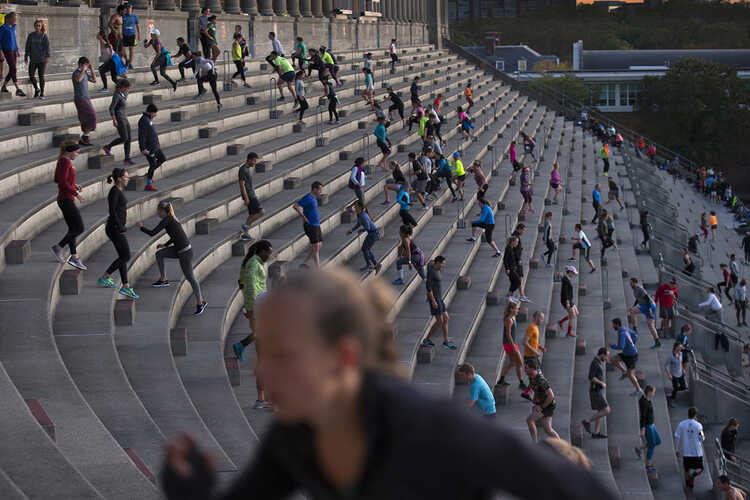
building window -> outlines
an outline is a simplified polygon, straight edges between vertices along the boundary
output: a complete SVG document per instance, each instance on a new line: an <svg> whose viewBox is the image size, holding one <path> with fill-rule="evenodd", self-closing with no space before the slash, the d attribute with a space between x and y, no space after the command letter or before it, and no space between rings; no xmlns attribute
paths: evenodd
<svg viewBox="0 0 750 500"><path fill-rule="evenodd" d="M609 83L611 84L603 84L599 85L600 90L600 94L598 104L600 106L617 106L617 84Z"/></svg>
<svg viewBox="0 0 750 500"><path fill-rule="evenodd" d="M495 65L496 65L496 69L501 71L505 71L504 62L505 61L501 59L497 59Z"/></svg>
<svg viewBox="0 0 750 500"><path fill-rule="evenodd" d="M521 72L526 72L527 70L527 62L525 59L522 59L518 60L518 71Z"/></svg>
<svg viewBox="0 0 750 500"><path fill-rule="evenodd" d="M369 12L380 13L382 14L381 0L366 0L365 3L365 11Z"/></svg>

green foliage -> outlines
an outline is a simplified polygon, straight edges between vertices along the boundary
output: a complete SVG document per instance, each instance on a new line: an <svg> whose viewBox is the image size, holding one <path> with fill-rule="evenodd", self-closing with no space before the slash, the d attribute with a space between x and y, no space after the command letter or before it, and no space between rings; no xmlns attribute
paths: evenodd
<svg viewBox="0 0 750 500"><path fill-rule="evenodd" d="M484 45L484 32L501 32L502 44L526 44L543 54L557 55L561 60L568 63L572 62L572 43L582 39L586 50L626 49L750 48L750 9L746 3L696 3L686 0L672 0L657 7L648 7L643 4L630 4L611 12L589 5L574 7L547 8L521 14L517 17L493 18L461 23L451 27L451 32L456 42L462 45Z"/></svg>
<svg viewBox="0 0 750 500"><path fill-rule="evenodd" d="M566 99L581 103L583 103L588 100L588 90L584 85L583 79L577 77L571 74L567 74L560 77L556 77L546 74L540 78L532 80L529 85L545 94L547 89L552 89L560 94L565 95Z"/></svg>

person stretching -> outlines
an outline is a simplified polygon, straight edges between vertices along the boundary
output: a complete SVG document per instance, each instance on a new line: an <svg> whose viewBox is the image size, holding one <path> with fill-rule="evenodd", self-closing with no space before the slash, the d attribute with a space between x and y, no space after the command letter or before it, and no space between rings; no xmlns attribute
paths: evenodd
<svg viewBox="0 0 750 500"><path fill-rule="evenodd" d="M147 184L145 188L146 191L157 191L153 184L153 177L156 170L159 167L167 160L161 149L157 133L154 126L153 121L157 114L158 108L153 104L149 104L138 123L139 148L142 154L146 157L149 164L149 168L147 174Z"/></svg>
<svg viewBox="0 0 750 500"><path fill-rule="evenodd" d="M604 439L608 437L600 432L602 419L612 413L605 395L606 384L604 380L605 366L609 356L609 351L607 347L601 347L592 361L589 368L588 378L590 383L589 394L591 409L595 412L589 420L582 420L581 423L584 429L591 434L592 438L597 439Z"/></svg>
<svg viewBox="0 0 750 500"><path fill-rule="evenodd" d="M153 229L148 229L140 221L135 224L141 231L152 237L165 230L169 238L167 242L157 245L156 260L160 275L159 279L151 285L155 288L167 287L171 285L167 279L164 260L168 258L178 260L186 280L190 283L196 300L196 309L193 315L197 316L203 313L207 307L207 303L203 298L199 284L195 277L192 264L193 256L192 247L180 223L175 216L174 210L170 201L162 200L157 207L157 215L161 219L158 225Z"/></svg>
<svg viewBox="0 0 750 500"><path fill-rule="evenodd" d="M493 240L493 232L495 225L494 213L490 203L485 199L481 200L482 209L480 218L471 222L472 234L470 238L467 238L467 241L474 242L476 241L476 236L477 228L483 229L486 241L491 246L494 251L492 257L496 258L502 255L496 244Z"/></svg>
<svg viewBox="0 0 750 500"><path fill-rule="evenodd" d="M355 210L357 214L357 222L354 227L347 231L347 235L351 235L355 231L367 233L361 248L365 261L365 267L359 269L365 271L379 273L381 266L377 261L372 251L372 248L376 241L380 238L380 234L371 217L369 212L362 201L358 200L355 204Z"/></svg>
<svg viewBox="0 0 750 500"><path fill-rule="evenodd" d="M131 140L131 129L126 110L127 98L131 84L128 79L121 79L117 83L109 108L109 112L119 136L103 147L103 151L106 156L111 156L111 149L118 144L123 144L124 154L124 158L123 162L127 165L133 165L136 163L130 158Z"/></svg>
<svg viewBox="0 0 750 500"><path fill-rule="evenodd" d="M425 278L424 268L425 260L424 254L420 247L412 240L413 228L409 225L402 225L399 230L400 238L400 244L398 250L398 257L396 264L398 274L398 278L392 281L393 285L404 285L404 275L403 266L407 265L410 269L414 268L420 277L424 280Z"/></svg>
<svg viewBox="0 0 750 500"><path fill-rule="evenodd" d="M308 268L308 262L312 259L316 268L320 268L320 249L322 246L322 232L320 224L320 217L318 207L318 198L322 195L323 185L320 181L313 181L310 192L297 201L292 208L303 218L303 230L312 246L300 268Z"/></svg>
<svg viewBox="0 0 750 500"><path fill-rule="evenodd" d="M422 346L434 346L433 342L430 338L436 332L438 328L442 328L444 340L442 344L444 348L451 350L457 350L456 345L450 340L448 323L450 318L442 294L442 270L445 266L446 260L444 256L438 255L428 266L427 276L425 282L428 302L430 306L430 313L435 318L435 322L431 326L425 338L422 342Z"/></svg>

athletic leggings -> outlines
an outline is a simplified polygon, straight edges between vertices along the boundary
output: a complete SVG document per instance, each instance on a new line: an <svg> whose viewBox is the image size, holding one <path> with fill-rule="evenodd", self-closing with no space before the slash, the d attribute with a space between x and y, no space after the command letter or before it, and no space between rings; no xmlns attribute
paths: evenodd
<svg viewBox="0 0 750 500"><path fill-rule="evenodd" d="M57 245L62 248L69 245L70 253L73 255L77 253L76 244L76 238L84 232L84 227L80 212L78 208L75 204L74 200L65 199L57 201L58 206L61 210L68 229L67 233Z"/></svg>
<svg viewBox="0 0 750 500"><path fill-rule="evenodd" d="M655 447L661 444L661 439L656 428L654 424L649 424L645 429L645 433L647 449L646 459L650 460L653 458Z"/></svg>
<svg viewBox="0 0 750 500"><path fill-rule="evenodd" d="M412 227L416 227L417 223L408 210L403 210L403 209L399 211L399 214L401 218L404 225L411 225Z"/></svg>
<svg viewBox="0 0 750 500"><path fill-rule="evenodd" d="M546 241L546 245L547 249L544 253L543 255L548 257L547 258L547 264L551 264L551 260L554 253L556 249L556 246L554 242L550 237Z"/></svg>
<svg viewBox="0 0 750 500"><path fill-rule="evenodd" d="M404 118L404 105L392 104L388 109L389 113L389 115L392 111L397 110L401 119L403 120Z"/></svg>
<svg viewBox="0 0 750 500"><path fill-rule="evenodd" d="M166 70L167 66L166 55L162 54L158 56L150 66L152 73L154 77L154 81L158 81L158 78L156 69L159 68L159 74L172 85L174 86L175 82L168 76Z"/></svg>
<svg viewBox="0 0 750 500"><path fill-rule="evenodd" d="M105 228L106 234L116 249L118 256L106 270L106 274L110 275L119 269L122 284L128 283L128 262L131 256L128 241L125 234L119 232L108 223Z"/></svg>
<svg viewBox="0 0 750 500"><path fill-rule="evenodd" d="M509 271L509 280L510 284L509 289L509 293L511 294L520 288L521 283L521 279L517 270L513 269Z"/></svg>
<svg viewBox="0 0 750 500"><path fill-rule="evenodd" d="M435 174L437 182L437 186L439 187L441 178L445 178L447 184L454 198L456 198L456 193L453 187L452 178L452 174L448 170L444 172L439 172Z"/></svg>
<svg viewBox="0 0 750 500"><path fill-rule="evenodd" d="M104 89L107 89L107 82L106 73L110 72L113 83L116 84L118 81L116 71L116 67L113 61L110 59L99 66L98 70L102 79Z"/></svg>
<svg viewBox="0 0 750 500"><path fill-rule="evenodd" d="M337 99L335 98L330 98L329 96L328 102L329 100L328 107L329 117L329 121L333 121L335 115L335 120L339 122L339 116L337 110Z"/></svg>
<svg viewBox="0 0 750 500"><path fill-rule="evenodd" d="M181 79L185 79L185 68L190 68L191 70L194 66L193 58L189 58L182 61L178 64L178 71L179 69Z"/></svg>
<svg viewBox="0 0 750 500"><path fill-rule="evenodd" d="M149 164L149 169L147 173L147 179L153 179L154 171L166 161L166 157L160 149L156 150L147 155L147 160Z"/></svg>
<svg viewBox="0 0 750 500"><path fill-rule="evenodd" d="M300 105L300 107L298 111L299 112L299 116L298 121L302 121L304 114L304 113L308 108L309 110L309 105L306 100L305 97L299 97L298 95L297 100Z"/></svg>
<svg viewBox="0 0 750 500"><path fill-rule="evenodd" d="M244 83L245 81L246 83L246 78L244 72L245 65L244 60L234 60L234 63L237 69L237 70L232 76L232 78L240 77Z"/></svg>
<svg viewBox="0 0 750 500"><path fill-rule="evenodd" d="M185 278L190 284L197 300L202 298L200 286L195 278L192 265L193 253L192 248L188 248L187 250L180 252L173 246L160 249L156 253L156 259L159 270L161 276L166 276L165 269L164 259L169 258L174 259L178 259Z"/></svg>
<svg viewBox="0 0 750 500"><path fill-rule="evenodd" d="M8 65L8 73L5 78L3 86L7 85L7 84L11 79L17 87L17 56L15 51L3 50L3 54Z"/></svg>
<svg viewBox="0 0 750 500"><path fill-rule="evenodd" d="M35 90L40 90L40 95L44 95L45 81L45 75L46 63L44 62L35 63L31 62L28 70L29 74L29 78ZM37 80L34 75L35 72L38 73L39 85L37 85Z"/></svg>
<svg viewBox="0 0 750 500"><path fill-rule="evenodd" d="M424 268L421 264L421 258L419 254L415 252L412 252L411 262L414 268L418 274L423 280L426 279L425 275ZM402 266L408 265L409 259L405 256L399 257L396 263L397 270L400 270Z"/></svg>
<svg viewBox="0 0 750 500"><path fill-rule="evenodd" d="M718 293L720 297L721 293L722 286L726 288L725 289L724 292L727 298L731 301L733 300L731 296L730 295L729 291L731 288L731 282L728 283L725 279L724 281L717 283L716 288L717 286Z"/></svg>
<svg viewBox="0 0 750 500"><path fill-rule="evenodd" d="M363 243L361 248L365 261L366 265L371 266L377 266L377 261L372 251L372 248L378 239L378 231L369 231Z"/></svg>
<svg viewBox="0 0 750 500"><path fill-rule="evenodd" d="M205 90L203 84L204 82L208 82L211 88L213 94L217 103L217 104L221 104L220 99L217 88L217 76L213 71L204 76L198 76L197 81L199 92L201 95Z"/></svg>
<svg viewBox="0 0 750 500"><path fill-rule="evenodd" d="M110 142L106 147L110 149L116 145L123 144L125 159L131 158L130 157L131 128L127 117L121 115L116 117L117 119L117 130L119 137Z"/></svg>

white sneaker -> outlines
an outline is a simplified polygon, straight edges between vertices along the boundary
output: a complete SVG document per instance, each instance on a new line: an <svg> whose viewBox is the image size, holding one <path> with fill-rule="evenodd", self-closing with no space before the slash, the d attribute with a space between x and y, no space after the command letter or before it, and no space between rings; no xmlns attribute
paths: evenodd
<svg viewBox="0 0 750 500"><path fill-rule="evenodd" d="M257 400L256 401L253 406L253 409L268 409L272 407L270 403L270 402L265 401Z"/></svg>
<svg viewBox="0 0 750 500"><path fill-rule="evenodd" d="M519 299L522 302L531 302L531 301L528 297L524 296L520 296Z"/></svg>

